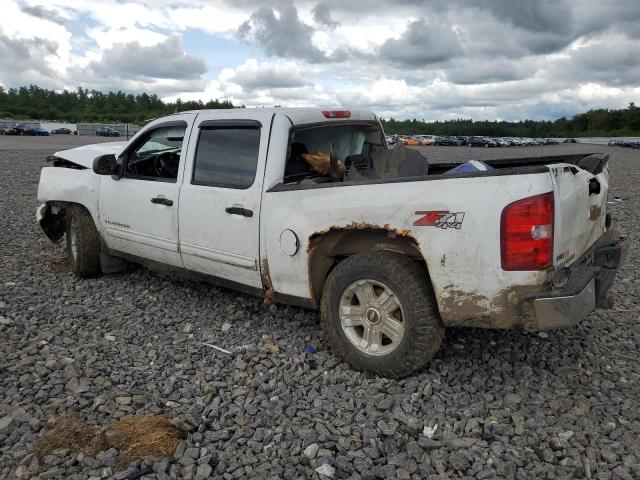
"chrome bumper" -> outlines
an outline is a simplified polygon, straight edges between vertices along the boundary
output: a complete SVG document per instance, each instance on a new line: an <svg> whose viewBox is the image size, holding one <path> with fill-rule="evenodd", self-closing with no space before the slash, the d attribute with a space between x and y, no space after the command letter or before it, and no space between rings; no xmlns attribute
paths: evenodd
<svg viewBox="0 0 640 480"><path fill-rule="evenodd" d="M570 268L570 279L566 286L561 289L527 296L520 302L521 320L524 329L530 331L550 330L575 326L597 307L607 306L607 293L614 280L616 273L624 262L629 244L622 239L616 237L612 232L603 236L580 262Z"/></svg>
<svg viewBox="0 0 640 480"><path fill-rule="evenodd" d="M578 294L558 297L547 297L537 298L532 301L533 311L536 322L536 330L545 330L574 326L596 308L595 282L595 278L592 278L584 288Z"/></svg>

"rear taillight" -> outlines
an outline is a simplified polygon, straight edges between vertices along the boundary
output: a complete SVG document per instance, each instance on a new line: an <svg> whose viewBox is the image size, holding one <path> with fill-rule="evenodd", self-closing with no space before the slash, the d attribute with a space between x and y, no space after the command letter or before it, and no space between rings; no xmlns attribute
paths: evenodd
<svg viewBox="0 0 640 480"><path fill-rule="evenodd" d="M519 200L506 206L502 212L501 219L501 259L502 269L510 271L541 270L551 266L553 258L553 236L554 208L553 191Z"/></svg>
<svg viewBox="0 0 640 480"><path fill-rule="evenodd" d="M322 111L322 113L325 117L326 118L350 118L351 114L351 112L347 110L325 110L327 111Z"/></svg>

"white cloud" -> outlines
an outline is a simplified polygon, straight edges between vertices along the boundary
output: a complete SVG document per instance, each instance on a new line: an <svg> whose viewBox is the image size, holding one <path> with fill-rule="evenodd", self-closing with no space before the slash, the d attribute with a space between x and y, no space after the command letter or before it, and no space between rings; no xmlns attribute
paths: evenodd
<svg viewBox="0 0 640 480"><path fill-rule="evenodd" d="M251 106L342 105L373 109L385 116L443 119L470 116L480 119L537 117L542 118L600 107L619 107L638 99L640 84L640 61L636 51L640 37L640 2L629 0L543 0L535 3L506 0L362 0L353 3L334 0L278 0L267 2L247 0L5 0L0 18L0 83L9 87L31 82L52 88L85 86L90 88L147 91L170 97L180 94L185 99L225 99ZM206 38L224 37L226 52L207 52ZM184 47L174 42L197 30L204 44ZM202 60L216 63L207 77ZM253 53L241 42L242 37L250 43Z"/></svg>
<svg viewBox="0 0 640 480"><path fill-rule="evenodd" d="M225 82L234 83L250 91L257 90L262 90L274 88L288 88L304 86L309 83L303 77L299 67L293 62L288 61L276 62L264 62L260 63L254 59L249 59L244 63L235 68L223 70L219 77L221 81Z"/></svg>

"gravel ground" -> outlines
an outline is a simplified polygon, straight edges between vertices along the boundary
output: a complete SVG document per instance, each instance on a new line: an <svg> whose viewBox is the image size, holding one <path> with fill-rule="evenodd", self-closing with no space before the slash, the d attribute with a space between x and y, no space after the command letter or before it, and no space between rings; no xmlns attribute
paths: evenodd
<svg viewBox="0 0 640 480"><path fill-rule="evenodd" d="M35 223L36 189L42 159L70 139L51 137L35 148L28 138L18 150L15 138L0 137L0 405L0 478L87 478L149 478L319 478L320 472L335 478L640 478L640 348L638 256L632 251L612 290L619 297L614 310L593 312L578 328L545 334L451 328L437 357L421 373L398 382L355 372L328 351L315 313L285 306L262 306L258 299L202 284L164 277L137 266L125 273L81 281L65 270L65 250L48 242ZM91 424L103 426L125 415L164 412L174 417L188 433L173 457L142 460L121 471L114 467L116 451L103 452L95 457L59 450L39 464L33 454L35 439L51 416L74 413ZM637 246L640 229L639 152L617 148L563 145L490 150L432 146L424 151L433 160L477 158L600 150L611 153L611 210L623 231ZM202 344L216 344L233 352L227 355ZM317 352L305 352L311 344Z"/></svg>

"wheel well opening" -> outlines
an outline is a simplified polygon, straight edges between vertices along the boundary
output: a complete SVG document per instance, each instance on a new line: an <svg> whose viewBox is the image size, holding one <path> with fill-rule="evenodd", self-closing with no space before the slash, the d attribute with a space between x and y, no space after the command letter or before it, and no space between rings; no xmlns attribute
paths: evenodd
<svg viewBox="0 0 640 480"><path fill-rule="evenodd" d="M41 212L41 217L39 223L43 231L52 242L56 243L60 241L65 234L66 228L67 204L64 202L47 202Z"/></svg>
<svg viewBox="0 0 640 480"><path fill-rule="evenodd" d="M325 281L332 269L345 258L352 255L376 250L397 252L410 256L422 265L428 276L428 269L417 240L406 230L398 231L385 226L381 227L373 226L354 225L341 228L333 228L328 231L320 232L310 237L308 250L309 258L309 277L312 302L317 306L320 300Z"/></svg>
<svg viewBox="0 0 640 480"><path fill-rule="evenodd" d="M81 204L72 202L62 201L47 201L41 213L41 217L39 223L43 231L52 242L56 243L60 241L66 232L68 218L72 209L77 208L85 210L91 217L97 228L98 224L88 208Z"/></svg>

